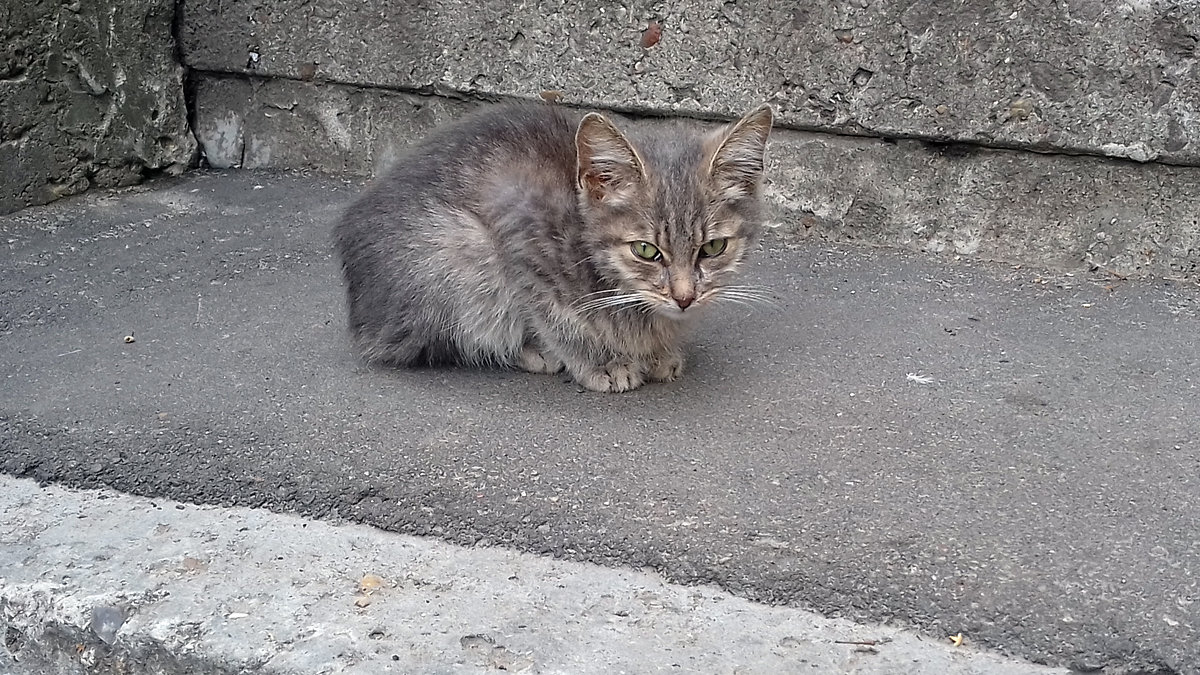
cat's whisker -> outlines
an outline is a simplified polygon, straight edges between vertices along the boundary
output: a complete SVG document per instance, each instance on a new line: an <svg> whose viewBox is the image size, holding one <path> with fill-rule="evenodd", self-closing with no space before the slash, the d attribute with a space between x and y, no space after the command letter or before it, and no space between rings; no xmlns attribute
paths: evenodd
<svg viewBox="0 0 1200 675"><path fill-rule="evenodd" d="M770 286L751 284L728 284L721 287L727 289L752 290L770 292L774 290L774 287Z"/></svg>
<svg viewBox="0 0 1200 675"><path fill-rule="evenodd" d="M612 289L604 289L585 294L581 296L571 303L571 307L583 303L584 303L590 299L593 299L597 296L628 293L622 289L614 288Z"/></svg>
<svg viewBox="0 0 1200 675"><path fill-rule="evenodd" d="M626 305L632 305L644 302L640 298L632 297L630 298L623 298L611 299L606 302L597 304L597 308L616 307Z"/></svg>
<svg viewBox="0 0 1200 675"><path fill-rule="evenodd" d="M778 302L778 297L773 295L761 293L740 291L729 291L727 292L719 292L718 295L733 297L739 297L755 299L771 302Z"/></svg>
<svg viewBox="0 0 1200 675"><path fill-rule="evenodd" d="M656 305L653 300L646 297L642 294L636 292L617 298L605 299L609 301L599 304L595 309L605 308L614 309L637 309L644 313L647 313L656 309Z"/></svg>
<svg viewBox="0 0 1200 675"><path fill-rule="evenodd" d="M646 302L640 293L632 293L626 292L621 295L593 299L578 306L575 309L581 313L585 314L605 308L619 307L637 304Z"/></svg>
<svg viewBox="0 0 1200 675"><path fill-rule="evenodd" d="M755 286L739 285L714 289L709 297L713 304L733 304L754 309L767 307L779 312L779 299L770 289Z"/></svg>
<svg viewBox="0 0 1200 675"><path fill-rule="evenodd" d="M718 288L717 290L723 292L728 292L732 291L752 293L763 295L775 295L774 288L764 286L746 285L729 285Z"/></svg>
<svg viewBox="0 0 1200 675"><path fill-rule="evenodd" d="M590 255L584 257L577 262L567 267L568 270L573 269L588 262L592 261L595 256L594 255Z"/></svg>
<svg viewBox="0 0 1200 675"><path fill-rule="evenodd" d="M627 300L619 299L610 300L606 299L605 301L597 301L578 307L578 311L585 313L591 312L609 307L633 304L636 300L631 299Z"/></svg>
<svg viewBox="0 0 1200 675"><path fill-rule="evenodd" d="M646 313L655 312L661 310L664 304L660 303L651 303L653 302L648 300L636 307L642 311L642 313Z"/></svg>
<svg viewBox="0 0 1200 675"><path fill-rule="evenodd" d="M755 307L757 306L753 303L738 299L727 297L720 298L720 300L730 303L743 306L751 307Z"/></svg>
<svg viewBox="0 0 1200 675"><path fill-rule="evenodd" d="M713 299L736 300L751 304L772 305L777 305L778 303L775 299L755 296L748 296L736 294L719 294Z"/></svg>
<svg viewBox="0 0 1200 675"><path fill-rule="evenodd" d="M731 286L713 290L713 295L714 299L736 299L754 303L758 303L770 305L776 305L779 301L778 297L772 292L765 288L749 286Z"/></svg>
<svg viewBox="0 0 1200 675"><path fill-rule="evenodd" d="M638 297L638 293L615 289L611 291L597 292L583 296L580 300L584 300L581 304L588 304L596 302L601 302L621 298L634 297Z"/></svg>

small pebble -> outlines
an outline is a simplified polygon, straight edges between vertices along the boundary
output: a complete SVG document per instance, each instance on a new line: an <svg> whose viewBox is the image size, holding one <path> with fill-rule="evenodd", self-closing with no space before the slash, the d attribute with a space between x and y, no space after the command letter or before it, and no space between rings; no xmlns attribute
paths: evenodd
<svg viewBox="0 0 1200 675"><path fill-rule="evenodd" d="M125 620L125 613L121 608L110 606L97 606L92 609L90 625L92 632L104 642L111 645L115 642L116 635Z"/></svg>

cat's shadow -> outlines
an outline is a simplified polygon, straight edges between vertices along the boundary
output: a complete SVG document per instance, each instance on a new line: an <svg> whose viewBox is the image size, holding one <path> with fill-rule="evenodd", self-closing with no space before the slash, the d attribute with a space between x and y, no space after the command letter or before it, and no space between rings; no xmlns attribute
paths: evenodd
<svg viewBox="0 0 1200 675"><path fill-rule="evenodd" d="M367 387L391 390L393 395L451 407L468 400L486 407L504 408L519 414L576 415L583 418L680 414L717 410L728 400L759 388L772 374L774 341L762 339L770 330L772 310L716 307L686 343L686 367L678 379L668 382L649 382L632 391L620 393L589 392L563 372L552 375L529 373L513 369L436 366L405 368L361 366L359 373L370 381Z"/></svg>

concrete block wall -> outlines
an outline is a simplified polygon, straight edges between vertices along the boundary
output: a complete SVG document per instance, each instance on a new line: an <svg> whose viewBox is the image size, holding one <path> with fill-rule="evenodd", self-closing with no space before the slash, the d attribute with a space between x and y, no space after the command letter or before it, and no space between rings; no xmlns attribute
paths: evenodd
<svg viewBox="0 0 1200 675"><path fill-rule="evenodd" d="M454 0L350 2L346 0L185 0L181 25L182 54L196 82L197 132L209 162L216 166L295 167L373 173L420 131L485 100L546 97L570 105L621 111L643 117L682 115L708 120L728 119L764 100L780 112L780 127L772 146L772 192L780 232L790 238L817 236L1131 276L1151 275L1200 280L1200 3L984 0L932 3L877 0L824 3L766 3L738 0L494 3Z"/></svg>
<svg viewBox="0 0 1200 675"><path fill-rule="evenodd" d="M645 123L672 114L719 122L766 100L776 106L780 125L772 146L772 195L779 232L790 239L818 236L1052 266L1200 280L1200 1L958 0L952 3L869 0L787 4L726 0L500 3L457 0L178 0L138 0L104 11L42 1L8 8L7 36L26 36L7 51L0 79L0 170L4 178L0 207L37 202L93 184L119 184L163 168L179 168L191 151L178 66L187 70L191 122L208 166L305 169L371 175L427 129L485 102L509 98L548 98L569 105L623 112Z"/></svg>
<svg viewBox="0 0 1200 675"><path fill-rule="evenodd" d="M1194 2L1059 0L955 0L949 3L902 0L844 0L827 3L788 3L741 0L487 2L465 0L278 0L185 0L182 28L183 58L195 70L342 83L407 91L450 91L479 96L535 96L554 90L566 102L609 109L727 117L767 100L775 105L787 127L843 134L965 142L990 146L1101 155L1180 164L1200 164L1200 5Z"/></svg>
<svg viewBox="0 0 1200 675"><path fill-rule="evenodd" d="M175 5L174 0L124 0L117 2L42 0L15 0L0 3L0 214L42 203L95 186L114 186L134 183L159 172L180 172L192 163L197 145L189 128L173 32Z"/></svg>

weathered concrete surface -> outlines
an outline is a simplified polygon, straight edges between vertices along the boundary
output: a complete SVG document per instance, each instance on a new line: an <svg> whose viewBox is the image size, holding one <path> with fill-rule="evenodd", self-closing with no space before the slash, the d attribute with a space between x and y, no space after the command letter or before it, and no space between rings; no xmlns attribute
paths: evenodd
<svg viewBox="0 0 1200 675"><path fill-rule="evenodd" d="M194 157L195 143L187 123L180 66L176 60L173 33L174 0L135 0L107 3L48 0L14 0L0 3L0 214L94 187L134 184L150 172L180 172Z"/></svg>
<svg viewBox="0 0 1200 675"><path fill-rule="evenodd" d="M799 671L838 675L1064 675L1068 672L999 657L880 625L859 625L795 609L757 605L711 587L675 587L651 572L609 569L496 549L470 549L349 524L337 525L244 508L222 509L125 496L107 490L78 492L0 476L0 636L0 670L7 675L100 675L132 673L163 675L270 675L493 674L499 672L566 674L736 673L770 675Z"/></svg>
<svg viewBox="0 0 1200 675"><path fill-rule="evenodd" d="M286 0L266 4L252 0L185 0L181 28L184 62L197 69L418 90L441 89L480 95L538 96L541 91L557 91L565 101L601 108L730 116L766 100L778 107L783 123L803 128L887 137L912 137L1191 164L1200 163L1200 3L1157 0L1036 2L1021 0L963 0L955 3L888 0L817 3L777 3L740 0L538 2Z"/></svg>
<svg viewBox="0 0 1200 675"><path fill-rule="evenodd" d="M1098 157L1046 156L1018 151L931 145L911 140L892 143L808 134L780 134L776 141L771 194L783 208L781 223L785 233L811 230L836 240L902 246L912 249L1050 267L1067 271L1101 270L1122 278L1152 276L1200 281L1200 168L1115 162Z"/></svg>
<svg viewBox="0 0 1200 675"><path fill-rule="evenodd" d="M916 626L939 639L962 630L973 644L1052 664L1117 674L1200 675L1200 484L1200 293L1189 283L1121 281L1107 274L1060 276L1006 266L950 263L888 249L768 244L748 267L746 282L770 287L779 299L773 311L726 307L701 324L681 380L620 395L588 395L550 376L467 370L376 371L359 366L347 345L342 291L329 243L329 223L360 186L337 180L233 171L208 173L22 211L0 222L0 471L26 478L221 505L251 506L354 521L464 544L485 542L568 559L656 569L676 582L715 583L743 597L815 609L841 618Z"/></svg>
<svg viewBox="0 0 1200 675"><path fill-rule="evenodd" d="M340 86L328 86L292 81L199 76L195 78L196 132L205 159L212 168L313 168L327 173L369 175L383 168L399 151L434 126L454 119L473 107L468 103L451 99Z"/></svg>
<svg viewBox="0 0 1200 675"><path fill-rule="evenodd" d="M812 236L838 241L854 241L1049 266L1062 270L1103 269L1120 276L1153 276L1200 280L1200 168L1119 162L1105 159L849 137L778 129L771 140L769 195L777 208L778 230L790 240ZM210 165L221 168L315 168L326 172L370 174L382 167L408 142L434 125L467 111L473 104L445 98L291 81L200 76L197 88L197 134Z"/></svg>

